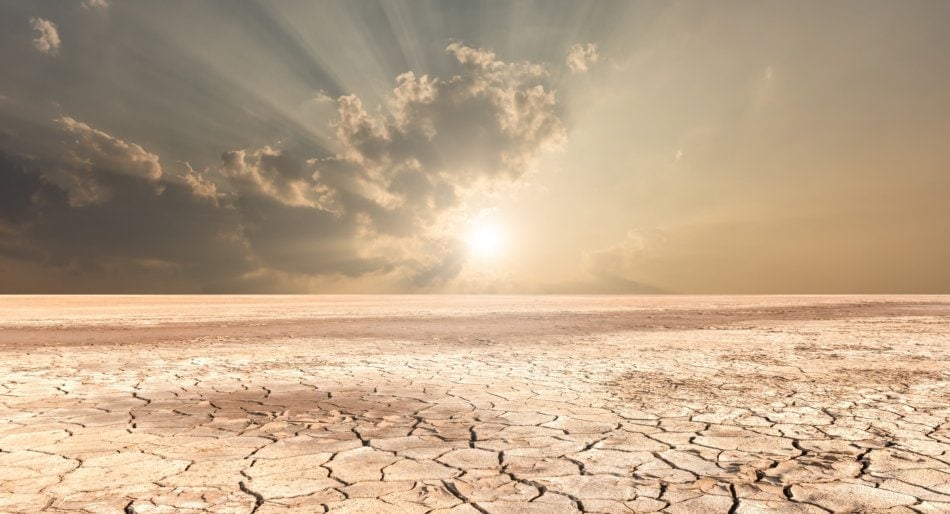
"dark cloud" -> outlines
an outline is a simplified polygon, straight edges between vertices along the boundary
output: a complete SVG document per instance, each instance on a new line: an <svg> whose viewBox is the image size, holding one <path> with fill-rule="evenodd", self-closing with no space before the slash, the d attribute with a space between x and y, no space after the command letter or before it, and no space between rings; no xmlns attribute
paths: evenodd
<svg viewBox="0 0 950 514"><path fill-rule="evenodd" d="M52 140L61 139L46 156L23 155L4 149L0 155L0 256L69 276L97 277L88 291L128 290L120 277L148 275L159 286L170 279L181 290L200 291L202 281L243 273L256 266L238 230L240 219L232 210L222 208L196 195L194 189L179 177L163 173L157 157L135 144L125 142L75 120L59 119L52 122L46 136ZM45 290L72 291L73 284L63 283L60 290L47 284ZM6 143L15 145L20 141L12 139Z"/></svg>
<svg viewBox="0 0 950 514"><path fill-rule="evenodd" d="M0 153L0 222L9 226L21 223L34 216L37 206L38 197L49 187L39 173L29 171L26 163L9 154Z"/></svg>
<svg viewBox="0 0 950 514"><path fill-rule="evenodd" d="M559 146L565 138L553 93L545 87L545 69L530 63L504 63L492 53L453 42L446 50L457 62L456 72L446 79L402 73L384 104L370 110L354 95L339 96L334 121L337 153L314 157L290 150L281 144L224 151L218 164L195 170L189 163L165 159L141 146L71 117L61 116L40 130L42 156L6 155L0 163L3 204L0 208L7 258L25 259L82 276L102 276L101 290L116 288L119 277L135 274L177 284L181 290L245 290L273 278L388 276L390 282L423 289L445 285L463 269L467 251L447 222L474 192L511 182L525 173L542 151ZM5 143L14 148L19 143L15 137Z"/></svg>

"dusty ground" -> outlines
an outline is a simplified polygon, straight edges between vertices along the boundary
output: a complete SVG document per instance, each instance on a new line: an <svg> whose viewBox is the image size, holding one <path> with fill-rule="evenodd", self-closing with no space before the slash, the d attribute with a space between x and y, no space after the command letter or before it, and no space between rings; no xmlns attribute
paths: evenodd
<svg viewBox="0 0 950 514"><path fill-rule="evenodd" d="M950 512L950 297L0 297L0 512L257 512L294 511L375 512L688 512L827 511Z"/></svg>

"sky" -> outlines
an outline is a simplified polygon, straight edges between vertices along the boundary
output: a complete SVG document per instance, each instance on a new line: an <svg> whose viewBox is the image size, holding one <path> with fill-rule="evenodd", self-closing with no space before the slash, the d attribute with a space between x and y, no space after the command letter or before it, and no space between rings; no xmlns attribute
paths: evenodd
<svg viewBox="0 0 950 514"><path fill-rule="evenodd" d="M657 2L289 1L282 2L73 0L0 1L0 293L950 293L950 1Z"/></svg>

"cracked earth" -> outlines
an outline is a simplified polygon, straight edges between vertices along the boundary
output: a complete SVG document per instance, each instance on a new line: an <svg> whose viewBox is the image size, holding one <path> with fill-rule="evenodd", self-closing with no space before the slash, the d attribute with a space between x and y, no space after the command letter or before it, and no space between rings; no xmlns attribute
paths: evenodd
<svg viewBox="0 0 950 514"><path fill-rule="evenodd" d="M341 297L0 297L0 512L414 512L425 513L606 512L950 512L950 297L397 297L345 296Z"/></svg>

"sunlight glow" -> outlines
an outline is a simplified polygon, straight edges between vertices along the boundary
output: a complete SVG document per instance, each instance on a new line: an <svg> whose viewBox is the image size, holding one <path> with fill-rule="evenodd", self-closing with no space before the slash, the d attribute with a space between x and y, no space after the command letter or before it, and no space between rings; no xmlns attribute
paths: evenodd
<svg viewBox="0 0 950 514"><path fill-rule="evenodd" d="M469 233L467 240L471 255L480 258L497 258L504 252L507 242L504 231L500 227L485 220L481 219L476 222Z"/></svg>

